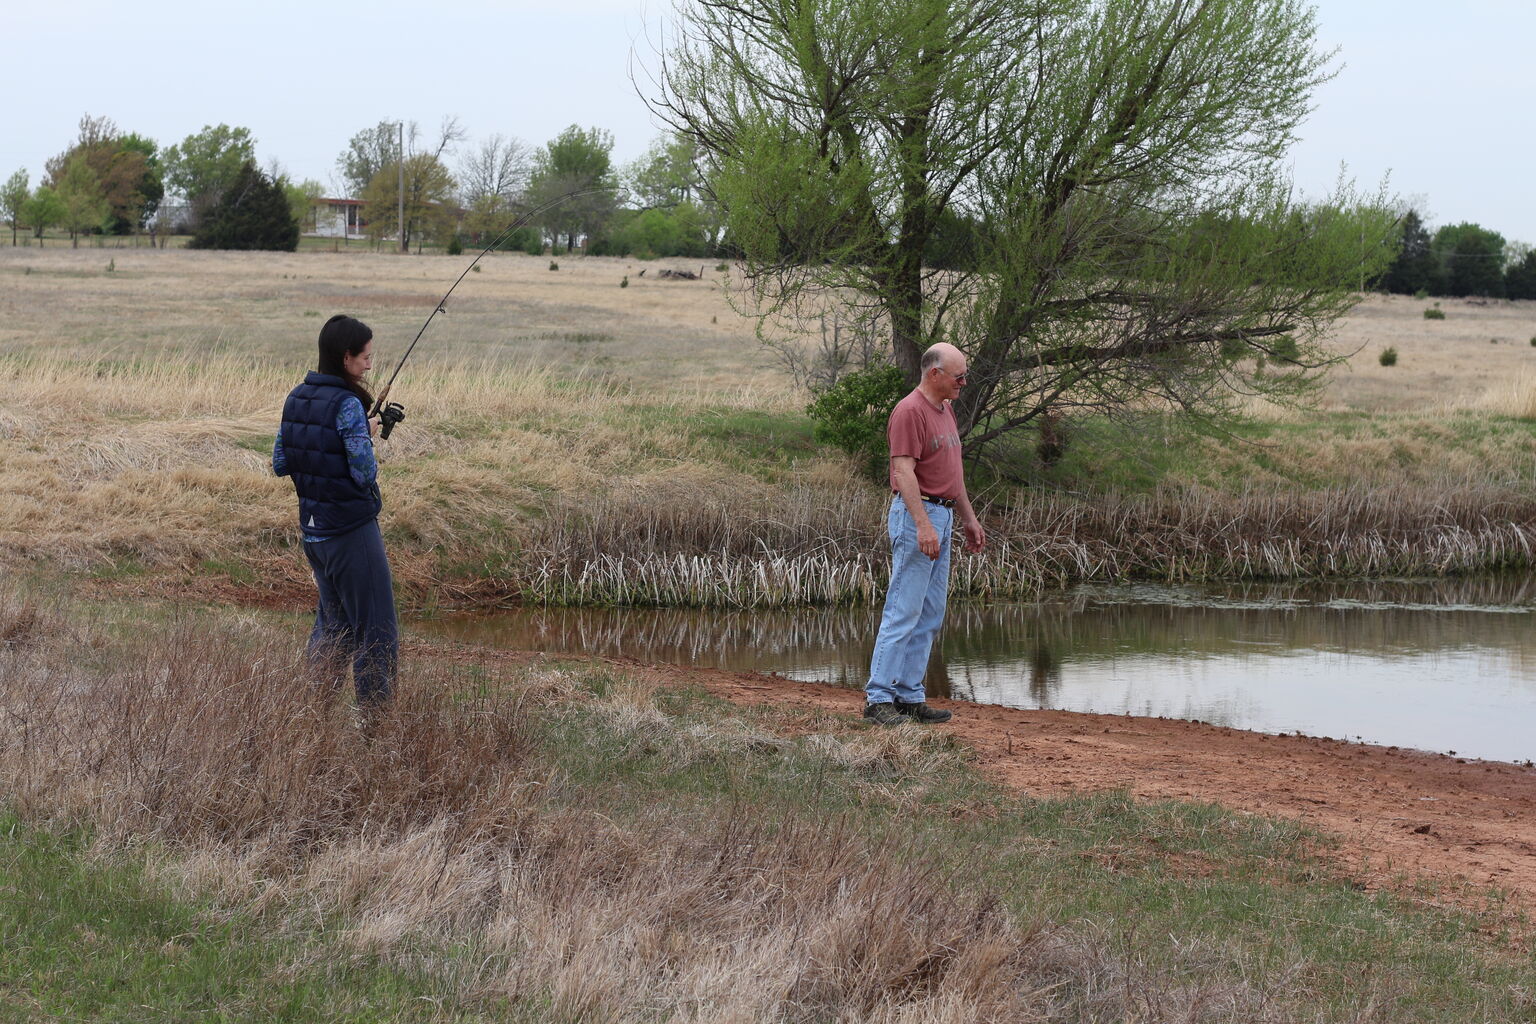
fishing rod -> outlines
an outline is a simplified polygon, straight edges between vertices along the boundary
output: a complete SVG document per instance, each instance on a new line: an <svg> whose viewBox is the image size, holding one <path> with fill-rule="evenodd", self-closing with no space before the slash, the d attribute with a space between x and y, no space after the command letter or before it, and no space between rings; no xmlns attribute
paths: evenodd
<svg viewBox="0 0 1536 1024"><path fill-rule="evenodd" d="M534 218L571 200L593 194L621 190L619 185L601 185L574 191L532 208L516 218L487 246L481 250L448 289L429 315L401 358L394 371L377 397L368 418L379 417L381 425L380 437L387 440L394 426L405 420L405 411L400 403L386 402L392 386L414 349L437 314L446 312L446 304L453 292L484 256L498 247L517 230L528 225Z"/></svg>

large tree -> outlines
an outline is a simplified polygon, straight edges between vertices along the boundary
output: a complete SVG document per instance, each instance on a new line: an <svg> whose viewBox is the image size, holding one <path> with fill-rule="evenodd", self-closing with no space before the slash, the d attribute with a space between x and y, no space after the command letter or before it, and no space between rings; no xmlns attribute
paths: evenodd
<svg viewBox="0 0 1536 1024"><path fill-rule="evenodd" d="M85 154L76 154L61 171L53 186L59 202L61 214L58 222L69 231L73 247L78 247L79 233L102 228L111 214L111 208L97 176L90 166Z"/></svg>
<svg viewBox="0 0 1536 1024"><path fill-rule="evenodd" d="M578 236L595 234L605 225L617 206L618 181L612 163L613 138L609 132L597 128L583 129L573 124L536 152L528 192L532 205L547 207L542 222L553 241L565 236L567 252L572 249Z"/></svg>
<svg viewBox="0 0 1536 1024"><path fill-rule="evenodd" d="M393 174L396 206L391 225L399 219L401 201L410 202L410 195L401 192L401 164L408 176L413 168L422 176L413 184L405 182L405 193L413 191L420 197L436 180L438 167L448 174L442 162L445 155L465 138L466 133L455 116L445 116L435 137L427 137L416 122L381 121L374 127L360 131L350 139L347 147L337 159L337 170L349 196L364 199L368 204L367 216L374 219L369 231L377 238L386 233L383 222L383 193L385 173ZM408 224L399 239L401 251L407 250L412 232ZM417 224L424 223L418 215Z"/></svg>
<svg viewBox="0 0 1536 1024"><path fill-rule="evenodd" d="M483 236L499 235L512 220L525 195L531 171L531 148L520 140L495 134L484 140L460 162L458 179L461 201L466 210L465 227L470 231Z"/></svg>
<svg viewBox="0 0 1536 1024"><path fill-rule="evenodd" d="M1313 11L1295 0L692 0L658 77L657 115L699 144L727 221L726 241L740 249L764 322L800 329L827 308L886 333L892 360L915 382L921 350L940 339L955 342L970 356L970 382L956 408L972 452L1052 408L1213 407L1236 389L1286 396L1302 392L1332 358L1319 337L1357 299L1352 288L1390 260L1394 219L1344 186L1323 202L1297 210L1278 166L1318 84L1327 79L1329 55L1317 51ZM924 262L943 239L948 270Z"/></svg>
<svg viewBox="0 0 1536 1024"><path fill-rule="evenodd" d="M450 233L458 217L454 202L456 186L450 171L438 157L428 152L407 157L403 170L404 234L400 241L400 249L404 252L413 241L438 240ZM400 210L400 169L395 163L380 169L360 197L364 200L363 214L373 238L382 238L396 228Z"/></svg>
<svg viewBox="0 0 1536 1024"><path fill-rule="evenodd" d="M17 228L30 193L29 178L28 172L23 168L17 170L0 188L0 214L11 228L13 235L13 248L17 243Z"/></svg>
<svg viewBox="0 0 1536 1024"><path fill-rule="evenodd" d="M246 163L255 164L255 141L248 129L220 124L216 126L207 126L164 151L162 160L166 185L186 200L191 221L195 227L242 174Z"/></svg>
<svg viewBox="0 0 1536 1024"><path fill-rule="evenodd" d="M138 230L153 213L163 193L155 143L138 135L124 135L110 118L85 115L79 123L77 139L67 148L46 162L45 182L57 189L70 163L78 157L84 159L94 175L110 212L102 227L110 233L125 234Z"/></svg>
<svg viewBox="0 0 1536 1024"><path fill-rule="evenodd" d="M21 211L21 218L33 232L41 247L46 228L63 222L66 210L56 190L44 184L40 184L33 194L26 200Z"/></svg>
<svg viewBox="0 0 1536 1024"><path fill-rule="evenodd" d="M1504 297L1505 241L1500 234L1476 224L1464 223L1439 227L1433 239L1432 248L1439 265L1444 294L1461 297L1468 296Z"/></svg>

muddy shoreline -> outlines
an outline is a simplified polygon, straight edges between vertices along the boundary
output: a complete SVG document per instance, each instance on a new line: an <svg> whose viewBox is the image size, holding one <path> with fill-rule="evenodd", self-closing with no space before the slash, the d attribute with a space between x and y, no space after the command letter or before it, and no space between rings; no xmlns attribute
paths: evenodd
<svg viewBox="0 0 1536 1024"><path fill-rule="evenodd" d="M1124 790L1139 799L1211 802L1232 810L1299 821L1338 838L1335 854L1367 888L1429 889L1435 899L1464 906L1480 903L1491 888L1506 891L1524 913L1536 912L1536 768L1316 737L1261 734L1181 720L1010 708L951 700L933 701L956 715L946 728L975 751L978 769L995 781L1037 797ZM863 694L843 687L767 675L654 665L614 659L610 663L746 705L769 703L859 716Z"/></svg>

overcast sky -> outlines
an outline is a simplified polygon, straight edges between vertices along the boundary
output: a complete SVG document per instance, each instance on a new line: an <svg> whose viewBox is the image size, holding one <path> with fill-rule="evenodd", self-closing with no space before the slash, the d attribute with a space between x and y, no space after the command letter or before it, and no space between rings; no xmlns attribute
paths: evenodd
<svg viewBox="0 0 1536 1024"><path fill-rule="evenodd" d="M252 130L263 165L276 158L292 177L334 184L336 158L354 133L384 120L414 120L430 133L446 115L457 115L473 142L497 132L538 146L572 123L611 130L619 163L635 159L660 132L631 81L634 62L654 66L655 34L672 9L669 0L456 0L440 5L377 0L272 0L259 6L169 0L155 4L78 0L69 4L14 4L4 18L7 57L0 65L0 85L10 102L0 125L0 180L22 166L36 185L46 159L70 145L82 113L106 117L167 147L208 124L242 125ZM1520 241L1536 243L1536 201L1531 194L1536 142L1532 128L1529 50L1536 41L1536 5L1527 0L1316 0L1322 46L1339 48L1340 75L1320 89L1291 161L1296 187L1312 197L1328 192L1342 165L1368 191L1390 173L1390 191L1416 201L1433 226L1471 220Z"/></svg>

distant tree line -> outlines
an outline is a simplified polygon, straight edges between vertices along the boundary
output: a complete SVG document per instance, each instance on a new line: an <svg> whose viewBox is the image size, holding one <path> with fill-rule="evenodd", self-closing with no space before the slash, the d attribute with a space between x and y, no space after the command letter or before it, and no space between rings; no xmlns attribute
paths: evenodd
<svg viewBox="0 0 1536 1024"><path fill-rule="evenodd" d="M594 253L702 257L721 250L721 220L701 176L695 146L677 137L660 138L642 158L623 168L613 164L610 132L573 125L539 148L498 133L471 145L457 118L447 117L433 134L413 122L384 121L353 134L337 159L334 191L362 202L363 232L378 243L390 237L402 248L475 244L541 251L546 247ZM194 247L293 249L301 232L317 230L315 206L329 190L316 180L294 181L276 161L261 168L249 128L212 124L165 148L139 134L123 132L108 118L86 115L79 122L77 138L47 162L44 177L34 188L25 169L17 170L0 188L0 212L16 246L25 233L40 242L49 230L65 230L75 246L82 235L140 235L191 234Z"/></svg>
<svg viewBox="0 0 1536 1024"><path fill-rule="evenodd" d="M1401 218L1398 253L1378 284L1382 290L1397 294L1524 299L1536 298L1536 249L1521 243L1507 243L1500 234L1472 222L1441 226L1431 235L1418 211L1410 210Z"/></svg>

